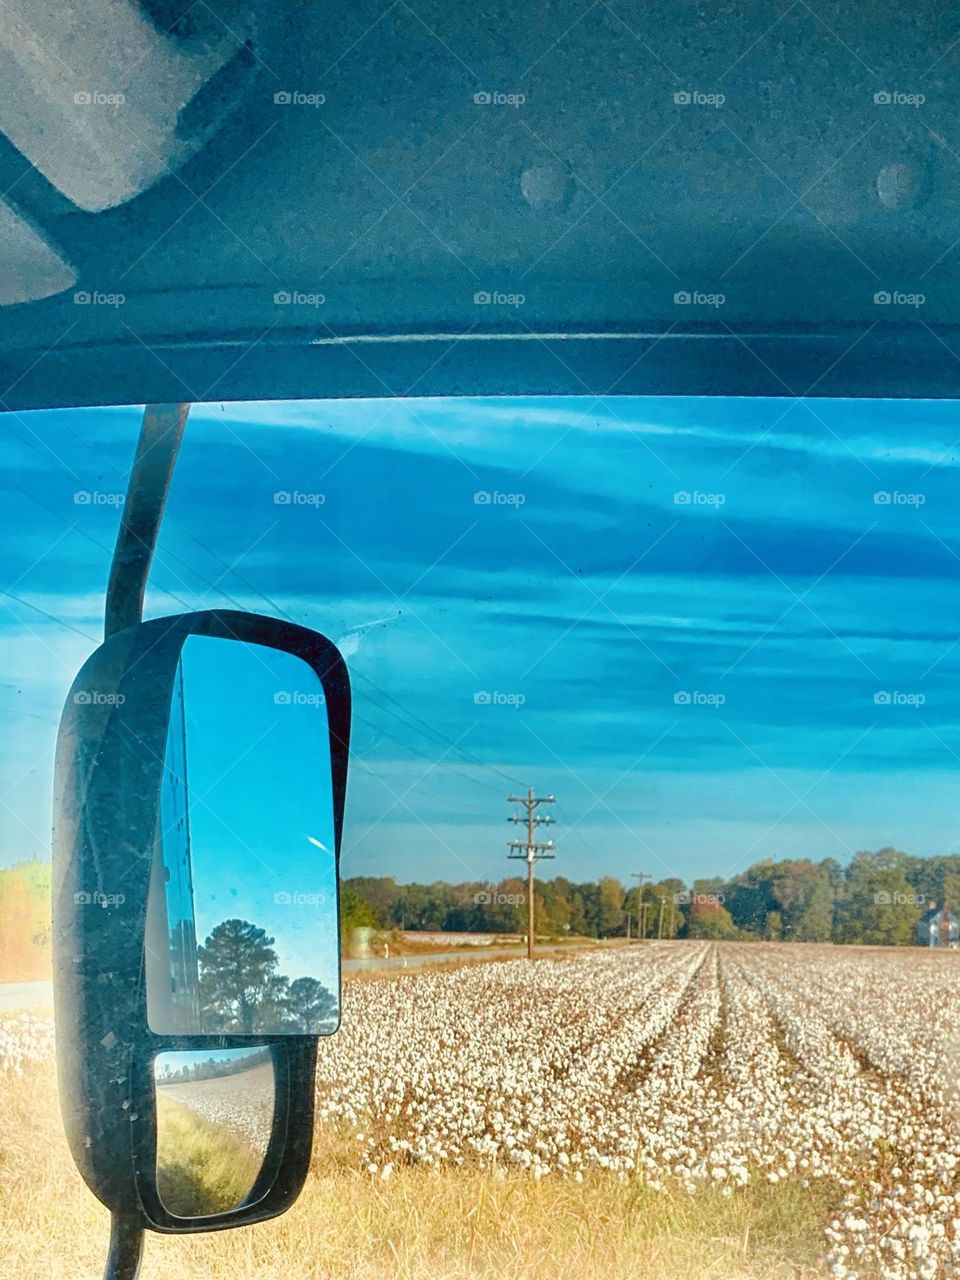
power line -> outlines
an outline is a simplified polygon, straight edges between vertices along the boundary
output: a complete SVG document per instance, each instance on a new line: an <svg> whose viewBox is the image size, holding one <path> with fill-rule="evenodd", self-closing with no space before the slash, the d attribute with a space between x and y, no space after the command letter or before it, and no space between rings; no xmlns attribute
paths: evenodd
<svg viewBox="0 0 960 1280"><path fill-rule="evenodd" d="M417 728L439 745L457 752L463 762L481 768L486 772L496 774L512 784L523 785L522 781L466 750L420 717L367 675L359 670L353 670L351 675L365 683L400 710L393 711L379 703L382 710L404 723L407 728ZM235 564L228 564L226 560L189 530L182 529L187 535L274 611L292 622L296 622L288 611L247 578ZM480 781L464 774L467 779L474 782Z"/></svg>
<svg viewBox="0 0 960 1280"><path fill-rule="evenodd" d="M48 620L67 628L96 646L100 642L94 637L90 636L65 620L60 618L5 588L0 588L0 593L26 607L34 610Z"/></svg>
<svg viewBox="0 0 960 1280"><path fill-rule="evenodd" d="M646 912L647 904L643 897L643 882L653 880L649 873L635 872L630 876L638 881L638 899L637 903L638 911L638 937L641 939L645 938ZM628 939L629 937L629 915L628 917Z"/></svg>
<svg viewBox="0 0 960 1280"><path fill-rule="evenodd" d="M522 781L466 750L424 720L363 672L351 671L352 676L363 681L399 710L393 711L379 703L382 710L392 715L408 728L418 727L420 731L446 749L456 751L463 762L481 768L487 773L496 774L511 784L523 786ZM235 563L228 563L222 556L190 530L167 518L170 526L183 532L253 593L266 603L271 610L290 621L296 622L289 612L245 576ZM461 775L474 782L480 781L467 775ZM185 563L180 557L171 552L180 563Z"/></svg>
<svg viewBox="0 0 960 1280"><path fill-rule="evenodd" d="M8 478L8 482L24 496L49 514L53 516L55 520L62 522L63 518L61 514L55 511L45 503L18 483ZM95 547L112 559L113 550L95 538L78 524L73 525L78 533ZM155 590L159 590L170 596L189 611L192 607L175 592L166 587L156 587ZM66 626L70 625L57 618L53 619Z"/></svg>
<svg viewBox="0 0 960 1280"><path fill-rule="evenodd" d="M355 672L357 676L368 684L384 697L388 699L401 709L405 715L422 727L422 731L434 735L440 744L457 751L464 762L483 769L489 773L494 773L509 782L519 785L523 785L522 781L507 773L454 743L407 708L389 693L362 672Z"/></svg>
<svg viewBox="0 0 960 1280"><path fill-rule="evenodd" d="M352 675L365 683L392 707L373 699L384 713L392 716L409 731L419 732L437 745L456 754L462 763L485 771L489 778L479 779L456 768L451 771L475 785L488 785L491 773L514 785L523 785L522 781L465 749L424 720L363 672L353 670ZM228 561L189 529L175 521L168 515L165 520L166 525L184 534L265 603L275 613L294 623L290 613L246 577L235 564ZM200 570L167 546L156 559L161 566L168 557L199 579L207 593L217 591L238 609L245 607L224 587L210 582ZM14 432L15 438L35 452L47 464L57 462L62 470L66 466L45 445L46 453L32 440ZM58 418L64 430L98 461L104 461L90 443L68 423ZM63 517L15 481L11 484L25 497L59 521ZM436 763L435 759L413 747L409 742L379 727L380 732L429 763ZM111 550L77 525L78 532L100 551L112 556ZM173 590L157 586L155 590L162 590L188 611L193 607ZM127 479L112 463L108 463L120 483L127 484ZM48 613L49 618L83 635L76 627Z"/></svg>
<svg viewBox="0 0 960 1280"><path fill-rule="evenodd" d="M396 742L414 755L424 760L436 768L443 768L472 783L478 784L482 781L451 765L446 765L436 757L419 750L408 742L383 727L363 718L353 711L351 716L355 722L364 726L379 734ZM476 806L468 806L479 811Z"/></svg>
<svg viewBox="0 0 960 1280"><path fill-rule="evenodd" d="M569 815L564 805L557 801L557 807L558 821L565 826L566 833L565 838L571 838L582 853L589 858L593 850L582 835L579 828Z"/></svg>

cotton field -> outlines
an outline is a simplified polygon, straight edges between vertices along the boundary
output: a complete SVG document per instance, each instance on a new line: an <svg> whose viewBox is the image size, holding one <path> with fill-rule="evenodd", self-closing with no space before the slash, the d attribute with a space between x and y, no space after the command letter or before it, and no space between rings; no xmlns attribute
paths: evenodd
<svg viewBox="0 0 960 1280"><path fill-rule="evenodd" d="M341 1033L319 1043L317 1119L342 1152L344 1140L355 1148L355 1171L376 1187L382 1204L398 1174L453 1179L466 1169L568 1185L609 1177L614 1185L641 1181L652 1193L645 1204L710 1188L712 1197L810 1187L825 1210L820 1251L824 1273L840 1280L960 1277L960 952L681 942L571 954L560 959L516 960L346 983ZM0 1020L0 1093L53 1059L50 1021L20 1014Z"/></svg>
<svg viewBox="0 0 960 1280"><path fill-rule="evenodd" d="M795 1180L804 1188L826 1179L839 1207L824 1229L824 1268L834 1276L934 1277L960 1275L960 954L897 950L690 943L661 944L528 964L524 960L347 986L342 1033L320 1044L318 1087L319 1122L351 1126L361 1164L373 1178L389 1179L400 1163L454 1169L470 1162L523 1169L533 1178L582 1178L588 1169L601 1168L617 1179L642 1179L649 1187L719 1185L727 1195L753 1180Z"/></svg>
<svg viewBox="0 0 960 1280"><path fill-rule="evenodd" d="M160 1082L157 1086L157 1094L186 1107L204 1120L241 1138L262 1157L266 1152L271 1132L275 1091L272 1068L265 1063L247 1070L215 1078L179 1083Z"/></svg>
<svg viewBox="0 0 960 1280"><path fill-rule="evenodd" d="M23 1077L29 1074L33 1065L51 1060L54 1055L54 1025L49 1019L36 1017L28 1013L19 1013L0 1020L0 1083L13 1077Z"/></svg>

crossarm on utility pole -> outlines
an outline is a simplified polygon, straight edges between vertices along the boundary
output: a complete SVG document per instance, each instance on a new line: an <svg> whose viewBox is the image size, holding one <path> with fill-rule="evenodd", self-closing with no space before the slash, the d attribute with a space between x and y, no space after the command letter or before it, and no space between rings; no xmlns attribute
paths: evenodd
<svg viewBox="0 0 960 1280"><path fill-rule="evenodd" d="M509 858L523 858L527 864L527 958L534 959L534 913L535 891L534 869L536 861L542 858L553 858L556 845L551 841L538 842L536 838L536 826L554 823L554 818L536 813L540 804L555 803L555 796L537 797L532 786L525 797L508 796L507 802L523 805L526 811L525 815L511 815L507 821L527 824L527 841L515 840L508 842L508 847L516 852L509 853Z"/></svg>

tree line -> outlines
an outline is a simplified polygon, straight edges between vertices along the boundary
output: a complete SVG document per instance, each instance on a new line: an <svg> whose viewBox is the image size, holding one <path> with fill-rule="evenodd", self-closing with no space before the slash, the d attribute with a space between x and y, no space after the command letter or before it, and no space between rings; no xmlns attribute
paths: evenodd
<svg viewBox="0 0 960 1280"><path fill-rule="evenodd" d="M931 902L960 910L960 855L913 856L889 847L856 853L845 867L834 858L763 860L732 876L700 878L689 884L674 876L643 885L642 892L610 875L579 883L561 876L536 883L535 928L538 935L559 938L566 936L609 937L630 936L821 942L905 946L915 943L917 925ZM483 882L400 884L392 877L352 877L341 882L341 903L344 932L365 926L385 930L523 933L526 929L526 880L509 876L494 885Z"/></svg>
<svg viewBox="0 0 960 1280"><path fill-rule="evenodd" d="M31 981L50 977L51 969L51 863L31 860L0 870L0 982Z"/></svg>
<svg viewBox="0 0 960 1280"><path fill-rule="evenodd" d="M250 1050L235 1058L210 1058L185 1063L177 1069L168 1062L164 1062L160 1067L157 1078L159 1083L166 1084L183 1083L222 1078L250 1070L259 1065L271 1062L273 1050L268 1046L261 1049Z"/></svg>

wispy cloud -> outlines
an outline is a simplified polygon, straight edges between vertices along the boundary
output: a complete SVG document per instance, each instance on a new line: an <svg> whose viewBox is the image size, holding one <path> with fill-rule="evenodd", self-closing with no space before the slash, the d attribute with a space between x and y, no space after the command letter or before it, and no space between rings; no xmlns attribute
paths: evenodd
<svg viewBox="0 0 960 1280"><path fill-rule="evenodd" d="M148 616L216 605L281 613L337 639L352 668L356 714L344 868L426 879L450 873L450 850L485 878L502 872L504 795L521 781L559 793L566 821L557 870L577 876L629 869L645 843L682 876L708 872L771 830L755 854L844 855L847 847L889 842L926 852L947 843L960 738L960 651L953 620L960 602L960 510L955 500L955 406L936 403L659 400L368 401L200 406L191 415L147 596ZM112 492L131 457L140 414L132 409L30 416L31 426L67 465L8 443L13 518L0 533L0 576L25 602L0 605L3 729L21 707L16 733L0 734L0 771L12 783L19 761L45 758L70 678L88 652L70 625L98 636L118 506L74 503L77 473L85 489ZM16 794L17 826L48 827L49 760ZM790 799L830 770L810 798L821 821L799 811L771 827ZM23 853L19 830L0 858Z"/></svg>

